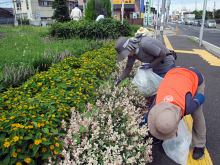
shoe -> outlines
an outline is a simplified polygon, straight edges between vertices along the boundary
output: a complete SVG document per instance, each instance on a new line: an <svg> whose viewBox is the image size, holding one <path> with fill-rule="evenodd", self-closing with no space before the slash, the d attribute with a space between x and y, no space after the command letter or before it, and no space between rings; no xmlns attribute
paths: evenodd
<svg viewBox="0 0 220 165"><path fill-rule="evenodd" d="M198 160L202 159L204 157L204 153L205 147L201 148L194 147L193 153L192 157L193 155L193 159Z"/></svg>

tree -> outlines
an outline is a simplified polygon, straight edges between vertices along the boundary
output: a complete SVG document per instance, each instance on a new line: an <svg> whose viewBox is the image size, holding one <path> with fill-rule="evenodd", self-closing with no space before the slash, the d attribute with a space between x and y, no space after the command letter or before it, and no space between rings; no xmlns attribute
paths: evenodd
<svg viewBox="0 0 220 165"><path fill-rule="evenodd" d="M52 3L52 9L56 9L55 10L52 17L50 18L55 19L57 20L55 21L61 22L70 21L70 19L69 10L67 4L67 0L54 0Z"/></svg>
<svg viewBox="0 0 220 165"><path fill-rule="evenodd" d="M200 19L196 17L198 17L198 11L197 10L193 10L195 11L191 12L191 14L195 14L195 19Z"/></svg>
<svg viewBox="0 0 220 165"><path fill-rule="evenodd" d="M220 19L220 9L219 9L215 11L215 17L216 19Z"/></svg>
<svg viewBox="0 0 220 165"><path fill-rule="evenodd" d="M102 14L103 16L106 12L109 18L110 16L111 18L111 4L110 0L90 0L87 2L87 6L85 10L85 19L88 20L94 20L96 19L98 15Z"/></svg>
<svg viewBox="0 0 220 165"><path fill-rule="evenodd" d="M213 15L211 11L206 11L206 14L205 19L207 20L208 19L212 19L213 17ZM197 19L202 19L203 11L204 10L201 10L197 13L196 18Z"/></svg>

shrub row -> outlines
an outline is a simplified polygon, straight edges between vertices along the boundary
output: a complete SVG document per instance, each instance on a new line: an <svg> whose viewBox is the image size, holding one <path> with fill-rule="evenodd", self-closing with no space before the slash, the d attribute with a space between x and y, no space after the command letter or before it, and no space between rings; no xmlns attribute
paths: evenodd
<svg viewBox="0 0 220 165"><path fill-rule="evenodd" d="M115 39L119 37L120 35L125 36L131 36L131 27L127 20L124 20L123 25L121 25L121 21L117 20L114 20L110 18L104 18L106 19L102 19L97 22L93 21L89 21L83 20L77 21L73 20L69 22L62 23L58 22L53 23L49 29L51 35L56 35L59 37L68 38L73 37L86 38L90 39L105 38L110 38Z"/></svg>

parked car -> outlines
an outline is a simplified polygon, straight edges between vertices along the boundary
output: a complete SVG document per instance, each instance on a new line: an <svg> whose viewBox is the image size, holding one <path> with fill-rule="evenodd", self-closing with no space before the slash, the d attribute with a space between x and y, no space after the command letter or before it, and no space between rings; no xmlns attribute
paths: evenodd
<svg viewBox="0 0 220 165"><path fill-rule="evenodd" d="M193 26L197 26L198 24L198 20L194 20L193 25Z"/></svg>
<svg viewBox="0 0 220 165"><path fill-rule="evenodd" d="M205 27L210 28L211 27L216 28L216 21L214 20L207 20L204 25Z"/></svg>
<svg viewBox="0 0 220 165"><path fill-rule="evenodd" d="M199 19L198 21L198 25L196 26L201 26L202 22L202 19Z"/></svg>
<svg viewBox="0 0 220 165"><path fill-rule="evenodd" d="M174 20L173 23L176 23L176 20Z"/></svg>
<svg viewBox="0 0 220 165"><path fill-rule="evenodd" d="M177 22L178 24L182 24L182 20L178 20Z"/></svg>

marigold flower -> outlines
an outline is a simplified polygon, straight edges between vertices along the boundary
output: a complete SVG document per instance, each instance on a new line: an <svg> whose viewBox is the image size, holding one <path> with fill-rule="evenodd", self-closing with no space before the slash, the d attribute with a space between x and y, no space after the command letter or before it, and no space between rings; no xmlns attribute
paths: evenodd
<svg viewBox="0 0 220 165"><path fill-rule="evenodd" d="M50 148L51 150L54 149L54 145L50 145Z"/></svg>
<svg viewBox="0 0 220 165"><path fill-rule="evenodd" d="M39 140L35 140L34 143L35 145L39 145L40 143L40 141Z"/></svg>
<svg viewBox="0 0 220 165"><path fill-rule="evenodd" d="M55 115L52 115L53 118L55 118Z"/></svg>
<svg viewBox="0 0 220 165"><path fill-rule="evenodd" d="M21 152L21 149L17 149L17 152Z"/></svg>
<svg viewBox="0 0 220 165"><path fill-rule="evenodd" d="M17 165L23 165L19 162L17 163L15 164Z"/></svg>
<svg viewBox="0 0 220 165"><path fill-rule="evenodd" d="M15 142L19 140L19 137L18 136L14 136L13 139L14 143Z"/></svg>
<svg viewBox="0 0 220 165"><path fill-rule="evenodd" d="M59 147L59 143L55 143L55 146L58 147Z"/></svg>
<svg viewBox="0 0 220 165"><path fill-rule="evenodd" d="M58 154L59 153L55 150L54 149L54 154Z"/></svg>
<svg viewBox="0 0 220 165"><path fill-rule="evenodd" d="M4 145L5 149L6 148L10 146L10 143L9 142L5 142Z"/></svg>
<svg viewBox="0 0 220 165"><path fill-rule="evenodd" d="M27 163L30 163L31 162L31 158L27 158L23 160Z"/></svg>
<svg viewBox="0 0 220 165"><path fill-rule="evenodd" d="M23 139L23 136L20 136L20 139Z"/></svg>
<svg viewBox="0 0 220 165"><path fill-rule="evenodd" d="M42 148L42 152L46 152L47 149L46 148Z"/></svg>
<svg viewBox="0 0 220 165"><path fill-rule="evenodd" d="M17 157L17 153L14 152L13 155L13 157Z"/></svg>

